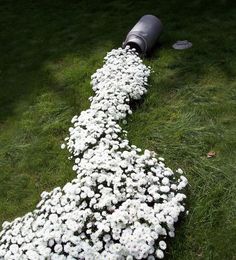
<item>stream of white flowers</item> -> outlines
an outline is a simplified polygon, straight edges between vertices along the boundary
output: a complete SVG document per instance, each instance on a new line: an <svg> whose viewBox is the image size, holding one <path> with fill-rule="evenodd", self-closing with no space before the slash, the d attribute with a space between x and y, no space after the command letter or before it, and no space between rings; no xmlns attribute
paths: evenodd
<svg viewBox="0 0 236 260"><path fill-rule="evenodd" d="M130 145L127 139L127 133L117 123L132 113L129 104L132 99L140 99L147 90L147 83L150 69L144 65L140 57L133 50L120 48L113 50L106 55L104 66L93 74L91 82L95 95L90 98L91 104L90 108L72 119L73 127L69 128L70 133L62 147L68 149L75 161L73 168L77 175L75 179L68 183L62 188L58 187L49 192L44 191L41 195L41 200L34 211L20 218L16 218L12 223L4 222L2 231L0 235L0 259L8 260L27 259L33 260L42 259L62 260L83 259L87 260L156 259L162 259L167 246L165 241L168 236L173 238L175 229L174 225L178 220L181 213L185 211L184 201L186 197L182 191L187 184L187 180L180 169L175 172L166 167L162 159L155 158L155 153L148 150L142 151L134 145Z"/></svg>

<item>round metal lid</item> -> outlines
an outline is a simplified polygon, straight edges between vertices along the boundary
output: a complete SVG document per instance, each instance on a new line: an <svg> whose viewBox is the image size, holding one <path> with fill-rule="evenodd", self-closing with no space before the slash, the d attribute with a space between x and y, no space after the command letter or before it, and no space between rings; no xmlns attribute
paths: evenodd
<svg viewBox="0 0 236 260"><path fill-rule="evenodd" d="M174 49L179 50L187 49L192 47L192 43L186 40L181 40L183 41L178 41L174 44L172 46Z"/></svg>

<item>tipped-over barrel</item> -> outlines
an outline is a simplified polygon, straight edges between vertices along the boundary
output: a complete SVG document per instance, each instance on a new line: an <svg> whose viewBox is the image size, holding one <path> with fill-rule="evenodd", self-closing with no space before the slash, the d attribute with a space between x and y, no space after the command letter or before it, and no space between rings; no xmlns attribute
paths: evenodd
<svg viewBox="0 0 236 260"><path fill-rule="evenodd" d="M149 52L153 47L156 43L158 39L163 28L161 21L156 16L152 15L144 15L132 29L128 34L124 43L123 42L123 47L127 46L128 44L131 48L135 48L140 54L145 54Z"/></svg>

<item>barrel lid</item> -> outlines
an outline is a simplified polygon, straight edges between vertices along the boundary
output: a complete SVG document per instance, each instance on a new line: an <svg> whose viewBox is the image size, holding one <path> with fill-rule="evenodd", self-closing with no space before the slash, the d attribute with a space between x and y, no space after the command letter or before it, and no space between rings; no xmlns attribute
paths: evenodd
<svg viewBox="0 0 236 260"><path fill-rule="evenodd" d="M181 50L190 48L192 47L192 43L187 40L180 40L182 41L178 41L172 45L173 48L177 50Z"/></svg>

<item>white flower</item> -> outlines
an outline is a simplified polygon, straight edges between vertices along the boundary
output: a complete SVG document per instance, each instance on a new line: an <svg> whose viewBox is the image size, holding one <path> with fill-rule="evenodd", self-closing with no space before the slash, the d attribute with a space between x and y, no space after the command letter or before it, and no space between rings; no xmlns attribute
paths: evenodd
<svg viewBox="0 0 236 260"><path fill-rule="evenodd" d="M166 221L168 225L172 225L174 222L173 218L169 216L167 216L166 219Z"/></svg>
<svg viewBox="0 0 236 260"><path fill-rule="evenodd" d="M183 170L179 168L175 171L178 172L176 173L183 174Z"/></svg>
<svg viewBox="0 0 236 260"><path fill-rule="evenodd" d="M60 253L61 253L63 248L61 244L56 244L54 247L54 251L59 254Z"/></svg>
<svg viewBox="0 0 236 260"><path fill-rule="evenodd" d="M12 253L14 254L18 253L19 247L17 244L13 244L9 246L11 247L9 248Z"/></svg>
<svg viewBox="0 0 236 260"><path fill-rule="evenodd" d="M162 250L158 249L156 251L156 255L158 259L163 259L164 258L164 254Z"/></svg>
<svg viewBox="0 0 236 260"><path fill-rule="evenodd" d="M26 254L28 258L28 259L33 260L39 259L39 255L34 251L32 250L28 250L26 253Z"/></svg>
<svg viewBox="0 0 236 260"><path fill-rule="evenodd" d="M164 242L163 240L159 242L159 245L160 249L165 250L167 246L166 245L165 240Z"/></svg>
<svg viewBox="0 0 236 260"><path fill-rule="evenodd" d="M165 176L162 180L162 184L164 185L168 185L169 183L169 179L166 177Z"/></svg>
<svg viewBox="0 0 236 260"><path fill-rule="evenodd" d="M161 186L160 189L161 192L168 193L170 191L170 187L168 186Z"/></svg>
<svg viewBox="0 0 236 260"><path fill-rule="evenodd" d="M58 218L57 214L52 214L49 216L49 220L53 223L56 223L58 219Z"/></svg>
<svg viewBox="0 0 236 260"><path fill-rule="evenodd" d="M61 144L61 149L65 149L66 147L66 145L65 144Z"/></svg>

